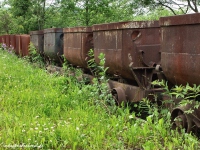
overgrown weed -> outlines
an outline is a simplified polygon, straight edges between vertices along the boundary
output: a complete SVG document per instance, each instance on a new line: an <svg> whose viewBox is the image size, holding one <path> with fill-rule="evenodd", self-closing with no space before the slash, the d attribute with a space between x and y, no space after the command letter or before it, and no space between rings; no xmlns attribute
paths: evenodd
<svg viewBox="0 0 200 150"><path fill-rule="evenodd" d="M169 114L166 115L166 119L161 117L154 117L159 112L153 113L158 110L152 107L153 114L147 117L146 121L136 117L134 113L130 113L128 108L122 108L114 106L114 110L111 110L112 103L107 103L110 97L107 93L105 78L97 79L95 84L89 85L79 85L77 80L69 76L48 74L43 70L39 68L35 68L25 61L0 49L0 84L1 88L0 93L0 131L0 146L2 149L14 147L20 149L20 146L25 146L22 148L31 149L35 148L42 149L128 149L191 149L198 149L199 143L197 139L190 134L180 134L175 130L171 130L168 125ZM103 99L108 96L107 100ZM105 83L102 85L99 83Z"/></svg>

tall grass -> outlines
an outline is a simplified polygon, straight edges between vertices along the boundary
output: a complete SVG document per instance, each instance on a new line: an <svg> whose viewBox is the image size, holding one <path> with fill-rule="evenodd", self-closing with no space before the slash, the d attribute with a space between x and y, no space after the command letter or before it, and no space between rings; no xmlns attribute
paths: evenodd
<svg viewBox="0 0 200 150"><path fill-rule="evenodd" d="M128 108L117 108L114 113L109 114L101 105L95 105L96 100L101 98L94 94L98 88L92 85L86 85L78 83L76 79L72 77L59 76L56 74L49 74L44 70L34 67L26 61L18 57L3 50L0 50L0 109L0 149L56 149L115 149L153 149L197 149L199 144L198 140L193 136L189 134L180 134L170 129L169 114L164 117L157 120L153 119L153 115L149 116L146 121L136 118L134 113L130 113Z"/></svg>

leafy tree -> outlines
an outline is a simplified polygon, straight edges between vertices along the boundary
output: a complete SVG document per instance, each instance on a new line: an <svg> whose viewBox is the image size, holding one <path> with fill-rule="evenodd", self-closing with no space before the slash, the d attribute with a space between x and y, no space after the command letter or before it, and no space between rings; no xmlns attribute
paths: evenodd
<svg viewBox="0 0 200 150"><path fill-rule="evenodd" d="M173 12L174 15L176 15L181 12L183 14L185 14L192 11L195 12L199 12L199 10L198 6L200 5L200 1L198 0L133 0L134 5L138 8L143 7L147 8L147 7L151 9L155 9L157 7L161 7L166 8Z"/></svg>
<svg viewBox="0 0 200 150"><path fill-rule="evenodd" d="M12 23L11 14L8 14L10 13L6 10L0 10L0 28L1 34L8 34L10 29L10 26L8 26Z"/></svg>
<svg viewBox="0 0 200 150"><path fill-rule="evenodd" d="M47 0L7 0L7 4L11 5L10 6L9 10L12 15L14 20L15 20L15 25L21 28L20 29L19 31L17 28L17 32L15 29L16 32L25 33L29 33L29 31L35 30L39 30L44 29L46 25L46 21L49 19L50 15L46 13L48 13L52 14L53 11L49 11L49 9L53 10L55 3L56 2L49 3L49 1Z"/></svg>
<svg viewBox="0 0 200 150"><path fill-rule="evenodd" d="M73 26L81 25L88 26L89 26L94 24L108 22L115 21L130 20L133 16L133 10L129 0L71 0L65 1L67 0L63 0L61 1L61 5L62 9L61 12L66 18L68 20L72 21L72 23L68 25Z"/></svg>

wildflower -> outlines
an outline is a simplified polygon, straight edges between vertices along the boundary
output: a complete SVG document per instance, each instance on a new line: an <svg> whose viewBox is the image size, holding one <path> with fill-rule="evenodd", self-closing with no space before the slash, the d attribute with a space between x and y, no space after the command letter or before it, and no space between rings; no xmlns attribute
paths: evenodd
<svg viewBox="0 0 200 150"><path fill-rule="evenodd" d="M3 50L4 49L5 50L7 46L6 45L4 42L2 45Z"/></svg>
<svg viewBox="0 0 200 150"><path fill-rule="evenodd" d="M37 126L35 129L36 130L38 130Z"/></svg>
<svg viewBox="0 0 200 150"><path fill-rule="evenodd" d="M81 137L85 137L85 134L81 134Z"/></svg>
<svg viewBox="0 0 200 150"><path fill-rule="evenodd" d="M22 131L23 132L25 132L24 128Z"/></svg>
<svg viewBox="0 0 200 150"><path fill-rule="evenodd" d="M129 117L129 119L133 119L134 118L131 114Z"/></svg>
<svg viewBox="0 0 200 150"><path fill-rule="evenodd" d="M76 127L77 132L79 129L79 127Z"/></svg>

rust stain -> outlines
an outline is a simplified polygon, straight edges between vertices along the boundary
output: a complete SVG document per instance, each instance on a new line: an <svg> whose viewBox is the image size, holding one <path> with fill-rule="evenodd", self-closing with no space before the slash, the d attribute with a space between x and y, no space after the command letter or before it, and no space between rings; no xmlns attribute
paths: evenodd
<svg viewBox="0 0 200 150"><path fill-rule="evenodd" d="M128 53L132 57L133 63L133 67L147 67L151 64L158 64L160 61L160 30L158 21L131 21L127 22L122 22L106 24L93 25L92 29L93 29L94 42L95 60L98 64L99 62L98 56L101 52L105 54L106 63L105 64L107 68L109 66L108 73L117 75L130 80L134 81L135 79L132 74L129 67L130 62L128 58ZM140 51L144 51L141 54Z"/></svg>
<svg viewBox="0 0 200 150"><path fill-rule="evenodd" d="M196 13L198 14L192 14L175 16L167 17L160 18L160 22L162 33L161 63L164 73L169 81L170 81L174 84L180 84L184 85L188 83L193 84L200 84L200 64L196 62L200 61L200 45L199 41L200 31L200 14ZM166 27L166 22L170 23Z"/></svg>
<svg viewBox="0 0 200 150"><path fill-rule="evenodd" d="M90 49L93 49L93 37L92 28L90 27L76 27L72 28L65 28L63 29L64 33L64 56L71 64L84 68L88 69L87 62L89 59L88 53Z"/></svg>

